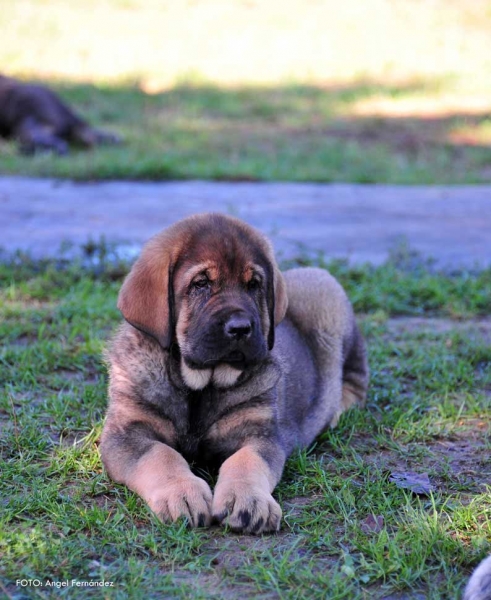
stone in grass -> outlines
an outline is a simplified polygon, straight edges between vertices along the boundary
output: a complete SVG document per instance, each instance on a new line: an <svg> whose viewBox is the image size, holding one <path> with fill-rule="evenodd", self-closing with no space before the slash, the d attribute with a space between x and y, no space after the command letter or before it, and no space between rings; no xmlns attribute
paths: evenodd
<svg viewBox="0 0 491 600"><path fill-rule="evenodd" d="M415 494L428 496L435 488L431 483L427 473L401 472L392 472L389 478L389 480L401 488L408 489Z"/></svg>

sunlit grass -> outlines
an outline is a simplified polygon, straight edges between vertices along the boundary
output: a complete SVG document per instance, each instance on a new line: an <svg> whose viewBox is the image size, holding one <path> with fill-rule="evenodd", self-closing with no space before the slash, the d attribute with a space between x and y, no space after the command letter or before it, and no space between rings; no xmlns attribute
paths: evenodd
<svg viewBox="0 0 491 600"><path fill-rule="evenodd" d="M95 86L64 83L52 86L76 109L94 124L117 132L125 138L123 146L99 148L91 152L73 151L67 158L42 153L33 157L20 157L14 143L0 143L0 172L4 173L84 179L179 179L183 178L251 180L342 181L365 183L477 183L489 180L491 149L485 139L473 145L450 139L465 127L465 132L487 131L488 112L468 114L461 111L440 116L420 114L399 116L362 113L360 105L384 98L394 106L401 102L415 100L435 89L432 82L418 80L400 85L361 80L350 85L330 85L242 86L226 89L212 85L182 85L158 94L148 95L137 86Z"/></svg>
<svg viewBox="0 0 491 600"><path fill-rule="evenodd" d="M447 0L400 2L396 0L289 2L224 1L185 2L129 0L66 2L59 0L0 0L0 71L49 84L94 124L114 129L125 138L125 146L86 153L77 152L65 159L49 156L19 158L13 144L0 144L0 172L85 179L160 179L179 178L337 181L403 183L478 183L490 181L491 143L489 116L491 109L491 13L485 0Z"/></svg>
<svg viewBox="0 0 491 600"><path fill-rule="evenodd" d="M363 2L330 0L312 2L271 0L267 2L212 0L200 2L177 2L157 0L91 0L81 3L58 0L1 0L0 5L0 23L2 27L0 58L3 68L19 74L50 79L120 83L131 78L139 78L145 90L151 93L190 78L222 84L283 84L289 81L316 83L349 82L359 78L399 81L417 77L431 78L449 75L453 77L455 88L464 92L490 87L489 78L474 77L489 70L491 41L489 35L491 12L486 0L448 0L401 2L393 0L367 0Z"/></svg>

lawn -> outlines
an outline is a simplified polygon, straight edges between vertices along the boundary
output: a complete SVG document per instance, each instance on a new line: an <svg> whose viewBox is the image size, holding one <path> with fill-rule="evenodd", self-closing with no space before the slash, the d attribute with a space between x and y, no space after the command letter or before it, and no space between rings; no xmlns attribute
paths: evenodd
<svg viewBox="0 0 491 600"><path fill-rule="evenodd" d="M126 266L112 263L99 265L97 271L55 262L32 262L25 258L0 265L0 383L1 477L0 588L6 598L70 597L139 598L325 598L458 599L472 567L491 550L490 439L491 396L491 323L489 314L491 272L445 274L430 270L424 263L409 265L396 258L379 267L350 267L341 261L328 265L349 291L368 342L372 378L367 409L347 412L336 429L325 434L315 446L292 457L275 495L284 510L281 533L259 537L240 536L220 529L188 530L184 523L161 525L136 495L110 481L102 470L97 447L106 401L106 372L100 356L104 344L120 319L114 303ZM16 587L16 579L55 581L111 581L115 585L104 589ZM427 476L433 489L423 496L397 486L391 476L409 473Z"/></svg>
<svg viewBox="0 0 491 600"><path fill-rule="evenodd" d="M491 86L488 74L491 68L491 11L487 0L415 0L411 3L389 0L289 2L287 12L280 0L232 2L217 0L181 3L152 0L111 0L67 3L61 0L0 0L0 70L13 76L47 83L92 123L112 129L126 138L124 146L85 153L75 150L70 157L38 156L34 158L19 157L13 143L0 143L0 173L92 179L146 179L193 178L247 180L336 181L373 183L479 183L491 180Z"/></svg>
<svg viewBox="0 0 491 600"><path fill-rule="evenodd" d="M128 264L97 260L97 246L85 264L31 260L25 256L0 261L0 598L20 598L311 599L459 599L471 569L491 551L491 322L490 317L491 271L442 273L426 262L394 254L382 267L352 266L340 261L325 265L341 280L354 304L369 347L371 381L367 409L345 413L336 429L323 435L314 446L291 457L275 494L283 509L282 530L276 535L242 536L217 528L190 531L183 522L163 526L136 495L107 479L97 450L106 404L106 371L100 354L120 319L115 300ZM125 145L57 157L46 154L30 158L19 156L13 143L0 141L0 173L80 179L189 179L332 181L376 183L489 183L491 179L491 12L488 0L440 0L290 1L244 1L88 0L84 3L61 0L0 0L0 72L48 84L92 123L123 135ZM106 588L62 587L62 581L111 581ZM396 484L417 474L426 484L422 494ZM15 585L21 579L39 579L43 587Z"/></svg>

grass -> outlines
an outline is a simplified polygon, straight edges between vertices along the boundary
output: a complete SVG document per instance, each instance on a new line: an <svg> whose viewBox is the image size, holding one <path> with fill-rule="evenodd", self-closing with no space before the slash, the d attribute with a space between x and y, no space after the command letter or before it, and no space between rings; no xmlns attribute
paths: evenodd
<svg viewBox="0 0 491 600"><path fill-rule="evenodd" d="M281 533L257 538L237 535L218 529L188 530L183 522L165 527L154 518L136 495L110 481L102 470L97 448L106 401L106 374L100 357L103 344L120 319L114 304L124 268L112 263L99 265L97 273L79 266L24 260L0 264L0 334L4 343L0 356L1 503L0 550L0 585L5 597L203 598L385 598L458 599L471 568L491 550L490 446L491 326L489 319L491 272L445 274L395 258L381 267L350 268L340 261L329 265L348 290L358 312L369 346L372 379L367 410L346 413L336 429L324 434L315 446L291 457L275 494L285 511ZM436 491L420 497L391 483L391 472L427 473ZM72 581L113 581L113 588L47 587L46 582ZM44 588L15 586L17 579L40 579Z"/></svg>
<svg viewBox="0 0 491 600"><path fill-rule="evenodd" d="M51 86L92 123L119 133L126 140L123 146L100 148L91 152L73 151L67 158L45 154L27 158L19 155L13 142L0 143L0 173L87 179L176 179L334 181L366 183L426 184L441 183L481 183L490 181L489 164L491 159L489 114L470 115L461 110L444 117L425 117L357 116L353 114L360 99L405 97L424 92L426 83L397 87L361 81L346 87L333 86L291 85L276 87L239 87L235 89L223 89L214 85L186 84L158 94L148 95L136 85L110 87L55 83ZM466 128L474 135L483 135L477 143L456 135Z"/></svg>
<svg viewBox="0 0 491 600"><path fill-rule="evenodd" d="M309 4L293 0L286 11L278 0L265 3L208 1L193 4L135 0L108 0L104 2L67 3L59 0L24 0L14 3L0 0L0 27L3 33L0 54L0 69L19 78L48 83L93 124L114 129L127 140L123 147L99 149L91 153L75 152L64 158L49 156L19 157L13 143L0 143L0 173L91 179L148 179L193 178L247 180L339 181L368 183L429 184L490 182L491 137L489 68L491 14L487 1L441 0L404 3L387 0L368 0L364 2L325 0Z"/></svg>

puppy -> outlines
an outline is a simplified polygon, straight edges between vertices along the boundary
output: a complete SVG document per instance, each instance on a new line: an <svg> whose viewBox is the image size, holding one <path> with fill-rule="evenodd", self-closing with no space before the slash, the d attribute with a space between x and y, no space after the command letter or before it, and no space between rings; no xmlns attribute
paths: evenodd
<svg viewBox="0 0 491 600"><path fill-rule="evenodd" d="M19 141L21 153L32 154L39 150L50 150L60 154L67 154L70 142L87 148L106 143L115 144L120 142L120 138L114 134L92 128L69 108L59 97L46 87L40 85L26 84L12 78L0 75L0 136L7 138L14 138Z"/></svg>
<svg viewBox="0 0 491 600"><path fill-rule="evenodd" d="M364 403L368 381L368 371L365 344L355 322L352 309L342 288L327 271L313 268L294 269L281 274L276 264L271 246L263 235L237 218L216 214L194 215L166 229L148 242L123 284L117 304L125 319L107 353L110 374L108 411L100 446L102 460L110 476L139 494L164 522L186 517L192 526L208 526L212 519L237 531L256 533L275 531L280 527L281 509L271 494L280 480L286 459L296 448L306 447L326 428L335 426L343 410ZM218 479L213 495L207 483L191 471L190 464L219 465Z"/></svg>

